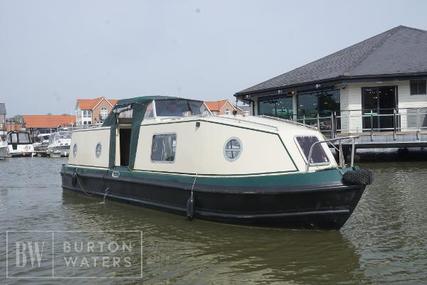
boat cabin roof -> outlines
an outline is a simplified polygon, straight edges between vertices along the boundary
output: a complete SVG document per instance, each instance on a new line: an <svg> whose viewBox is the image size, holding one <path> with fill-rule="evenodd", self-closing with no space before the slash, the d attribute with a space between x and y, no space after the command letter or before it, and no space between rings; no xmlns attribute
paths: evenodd
<svg viewBox="0 0 427 285"><path fill-rule="evenodd" d="M197 100L192 100L178 97L154 95L155 96L143 96L124 99L119 100L115 106L114 106L113 110L116 109L116 110L130 105L139 104L146 104L151 103L154 99L155 101L170 100L180 100L195 101L199 101Z"/></svg>
<svg viewBox="0 0 427 285"><path fill-rule="evenodd" d="M162 96L145 96L139 97L119 100L102 126L113 126L119 117L121 122L130 122L136 117L141 121L148 118L159 117L182 117L202 115L206 112L210 114L209 109L205 106L204 101L187 99L178 97Z"/></svg>

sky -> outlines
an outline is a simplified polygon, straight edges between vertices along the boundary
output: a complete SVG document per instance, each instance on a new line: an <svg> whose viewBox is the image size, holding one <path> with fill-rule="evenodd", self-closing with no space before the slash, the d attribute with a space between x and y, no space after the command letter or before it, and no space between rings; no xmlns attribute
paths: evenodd
<svg viewBox="0 0 427 285"><path fill-rule="evenodd" d="M136 1L126 0L0 0L0 102L5 102L9 117L19 114L73 114L76 98L90 98L102 96L117 99L148 95L166 95L205 100L232 99L234 93L305 64L392 28L401 25L427 30L427 0L340 1L226 0L195 1L191 0L140 0Z"/></svg>

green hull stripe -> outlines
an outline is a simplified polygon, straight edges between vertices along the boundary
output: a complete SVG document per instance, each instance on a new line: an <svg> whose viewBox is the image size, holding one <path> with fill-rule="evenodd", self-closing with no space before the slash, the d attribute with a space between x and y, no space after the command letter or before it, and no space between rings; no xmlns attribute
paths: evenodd
<svg viewBox="0 0 427 285"><path fill-rule="evenodd" d="M308 173L294 173L277 175L266 175L239 177L197 177L197 184L221 186L249 186L268 187L320 185L341 184L342 173L337 169L328 169L320 171ZM142 171L132 171L126 168L116 168L116 171L120 171L120 177L140 178L141 180L148 179L166 181L171 182L192 184L196 176L179 175L166 173L154 173ZM111 173L111 170L95 169L78 167L77 172L81 174L102 174ZM77 167L75 167L64 165L63 170L64 173L73 173Z"/></svg>

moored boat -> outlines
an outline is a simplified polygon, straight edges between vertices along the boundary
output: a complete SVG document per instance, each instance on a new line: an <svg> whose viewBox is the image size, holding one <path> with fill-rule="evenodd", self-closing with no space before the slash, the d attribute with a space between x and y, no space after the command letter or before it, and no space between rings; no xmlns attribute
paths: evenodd
<svg viewBox="0 0 427 285"><path fill-rule="evenodd" d="M51 134L49 139L49 143L47 147L47 154L51 157L68 157L69 155L71 140L71 132L67 130L59 130L56 132Z"/></svg>
<svg viewBox="0 0 427 285"><path fill-rule="evenodd" d="M0 160L2 160L8 157L8 150L7 135L1 131L0 132Z"/></svg>
<svg viewBox="0 0 427 285"><path fill-rule="evenodd" d="M7 136L8 148L9 155L13 157L26 156L32 156L34 152L34 149L29 133L25 131L10 131L12 132L8 132Z"/></svg>
<svg viewBox="0 0 427 285"><path fill-rule="evenodd" d="M88 194L92 194L184 215L190 218L197 218L230 223L277 227L338 229L343 226L355 208L365 189L372 179L370 172L353 166L344 167L343 160L337 163L324 138L318 130L290 121L267 117L241 116L213 116L201 101L155 96L120 100L102 126L98 128L76 130L72 134L71 151L68 163L62 166L62 188Z"/></svg>

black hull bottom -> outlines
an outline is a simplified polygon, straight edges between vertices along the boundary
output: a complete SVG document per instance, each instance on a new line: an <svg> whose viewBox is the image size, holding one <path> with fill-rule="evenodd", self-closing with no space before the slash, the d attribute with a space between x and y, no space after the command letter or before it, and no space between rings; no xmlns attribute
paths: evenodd
<svg viewBox="0 0 427 285"><path fill-rule="evenodd" d="M193 213L195 218L228 223L258 226L289 228L332 229L340 229L348 219L362 196L365 186L357 185L348 186L342 185L320 186L316 188L292 189L269 191L263 187L257 191L245 192L246 189L227 191L226 186L222 187L222 191L217 191L210 189L200 189L194 188L193 197L193 207L189 206L189 200L191 196L191 187L185 188L178 184L176 186L148 183L141 180L122 179L104 175L85 175L62 172L62 185L63 189L104 197L187 216Z"/></svg>

